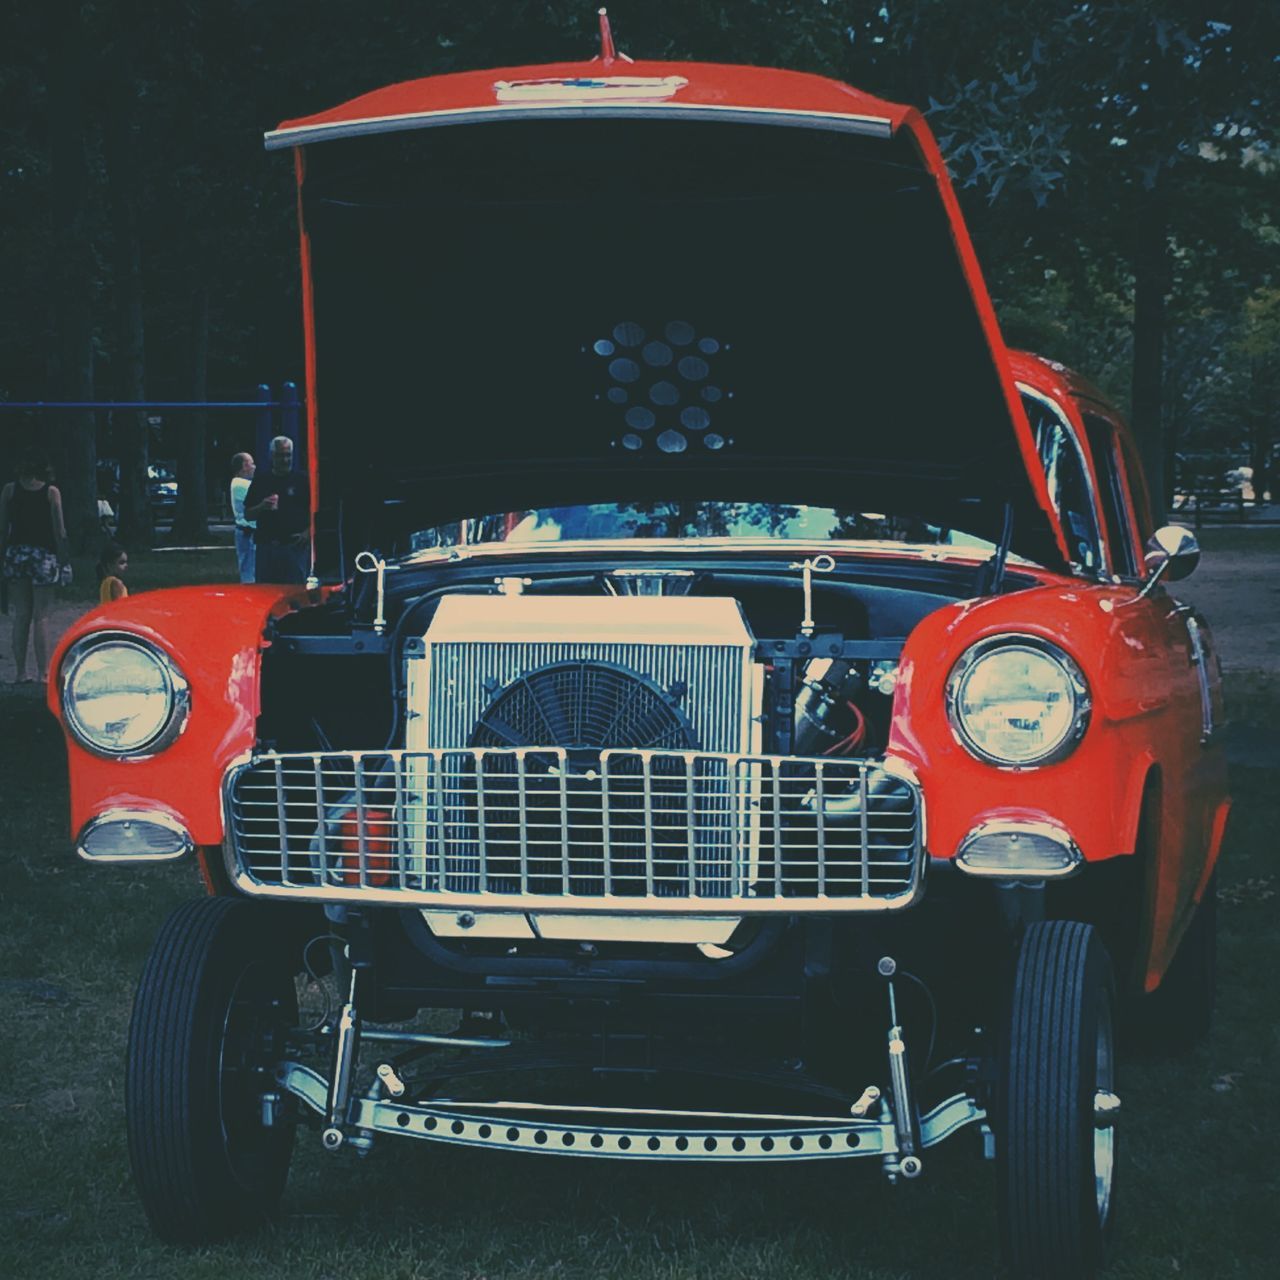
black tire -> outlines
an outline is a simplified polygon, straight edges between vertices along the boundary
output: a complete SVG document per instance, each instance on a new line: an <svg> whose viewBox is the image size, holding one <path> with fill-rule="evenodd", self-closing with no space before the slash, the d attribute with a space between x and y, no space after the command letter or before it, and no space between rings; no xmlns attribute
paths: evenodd
<svg viewBox="0 0 1280 1280"><path fill-rule="evenodd" d="M1101 1268L1114 1213L1115 1128L1095 1128L1097 1092L1115 1093L1114 981L1110 959L1092 927L1078 922L1054 921L1029 925L1019 950L996 1105L998 1200L1002 1247L1013 1275L1036 1280L1090 1280Z"/></svg>
<svg viewBox="0 0 1280 1280"><path fill-rule="evenodd" d="M1138 997L1133 1010L1132 1031L1136 1043L1145 1050L1159 1052L1184 1052L1207 1035L1211 1027L1216 1000L1217 892L1215 871L1159 987L1152 993Z"/></svg>
<svg viewBox="0 0 1280 1280"><path fill-rule="evenodd" d="M278 1209L292 1152L293 1126L285 1112L270 1129L262 1124L261 1094L272 1087L271 1069L282 1048L281 1033L297 1023L297 1004L288 949L271 907L239 899L205 898L178 907L161 928L142 973L135 998L129 1036L126 1078L126 1113L130 1159L135 1182L152 1229L167 1242L193 1244L209 1242L265 1223Z"/></svg>

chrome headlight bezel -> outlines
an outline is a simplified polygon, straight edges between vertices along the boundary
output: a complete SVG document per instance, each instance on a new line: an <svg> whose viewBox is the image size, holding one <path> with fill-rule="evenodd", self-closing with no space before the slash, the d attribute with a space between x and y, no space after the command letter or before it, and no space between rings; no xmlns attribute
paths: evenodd
<svg viewBox="0 0 1280 1280"><path fill-rule="evenodd" d="M1092 703L1089 687L1081 667L1066 651L1049 640L1030 634L1006 632L978 641L965 650L953 667L946 682L946 706L948 719L954 738L975 758L999 768L1019 770L1039 768L1063 760L1076 749L1085 734L1091 717ZM1013 759L993 753L973 737L958 706L967 680L980 662L996 652L1031 651L1056 663L1063 672L1074 701L1071 725L1065 735L1047 751L1036 757Z"/></svg>
<svg viewBox="0 0 1280 1280"><path fill-rule="evenodd" d="M103 631L92 633L75 642L64 655L59 674L61 711L69 734L78 745L95 756L114 761L134 761L150 759L171 746L186 728L190 707L190 689L188 681L167 653L146 639L128 632ZM125 750L113 750L95 738L80 717L73 694L75 679L86 659L104 647L130 648L154 663L161 676L168 701L168 711L158 729L144 741Z"/></svg>

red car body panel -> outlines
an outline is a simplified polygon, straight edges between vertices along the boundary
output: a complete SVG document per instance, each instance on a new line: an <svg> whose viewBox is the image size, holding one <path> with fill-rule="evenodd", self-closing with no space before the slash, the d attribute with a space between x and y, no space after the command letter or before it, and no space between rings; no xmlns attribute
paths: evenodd
<svg viewBox="0 0 1280 1280"><path fill-rule="evenodd" d="M696 108L830 115L895 131L913 111L910 107L893 104L826 77L781 69L693 62L615 61L609 68L598 57L592 60L458 72L385 86L317 114L283 121L269 138L269 145L280 147L321 140L336 127L357 125L375 129L418 127L425 118L484 112L497 116L508 115L528 105L502 107L494 95L497 82L570 81L601 75L650 78L678 77L688 82L670 100L644 102L645 110Z"/></svg>
<svg viewBox="0 0 1280 1280"><path fill-rule="evenodd" d="M630 111L654 117L700 108L770 114L794 113L798 121L828 117L879 123L889 136L903 129L911 137L924 169L936 185L948 218L954 247L1004 392L1017 447L1038 504L1050 521L1061 554L1067 559L1067 550L1036 455L1035 442L1016 391L995 312L943 158L928 124L916 108L889 103L822 76L773 69L694 63L632 62L612 65L612 74L651 78L677 77L686 82L669 101L603 104L581 108L585 113L620 118ZM307 388L308 458L319 458L320 406L316 383L316 332L310 238L303 211L302 190L306 174L305 146L355 131L380 132L437 124L466 124L551 113L562 103L503 105L496 100L496 85L505 82L580 80L602 71L600 58L587 62L506 68L433 77L384 87L316 115L285 121L266 138L270 147L293 146L297 183ZM324 479L311 469L313 514L319 507Z"/></svg>
<svg viewBox="0 0 1280 1280"><path fill-rule="evenodd" d="M910 763L922 780L928 815L927 847L935 857L950 857L974 825L995 818L1035 818L1066 826L1088 862L1135 853L1144 791L1149 782L1161 785L1161 815L1155 855L1149 868L1144 983L1150 988L1159 983L1217 857L1225 816L1225 767L1220 748L1200 746L1201 702L1175 600L1163 594L1134 604L1135 588L1066 580L1018 593L944 607L924 620L910 636L903 654L889 751ZM954 737L944 711L947 676L963 652L980 638L1014 632L1050 639L1079 661L1094 695L1092 720L1077 750L1059 763L1026 770L996 769L974 758Z"/></svg>
<svg viewBox="0 0 1280 1280"><path fill-rule="evenodd" d="M154 809L180 821L197 845L217 845L223 837L220 779L232 761L253 749L259 705L260 656L267 623L308 599L299 587L229 585L178 588L136 595L90 611L67 631L53 656L51 669L57 672L70 645L96 632L127 632L150 641L169 655L190 682L191 704L187 727L169 749L141 762L120 762L99 757L67 737L73 837L94 817L111 808ZM49 681L48 704L56 716L61 714L59 681Z"/></svg>
<svg viewBox="0 0 1280 1280"><path fill-rule="evenodd" d="M1201 743L1202 705L1183 608L1161 588L1139 600L1137 581L1102 580L1019 565L1039 585L1002 595L944 605L917 625L903 649L889 751L915 769L924 790L929 854L947 860L977 823L995 817L1044 818L1067 829L1089 863L1135 853L1145 791L1160 787L1161 815L1139 946L1140 975L1148 990L1157 985L1215 865L1228 807L1222 746ZM54 659L55 671L69 645L92 631L125 630L145 637L166 651L191 681L192 703L187 729L170 749L144 762L112 762L68 742L73 832L107 809L122 806L160 810L184 824L198 846L217 845L222 840L221 782L230 763L254 750L261 658L267 621L307 599L300 589L264 587L184 588L139 596L87 614L67 635ZM1097 487L1097 473L1080 408L1103 418L1112 429L1133 503L1128 532L1133 563L1139 565L1152 520L1133 439L1099 393L1067 370L1032 355L1007 351L940 153L921 115L816 76L702 64L636 63L614 68L630 76L683 76L680 104L857 117L909 131L949 213L955 246L1002 381L1019 451L1041 506L1051 514L1064 560L1067 549L1017 387L1020 381L1053 398L1072 424ZM997 769L973 757L955 738L946 713L945 681L962 652L984 637L1012 631L1050 639L1074 657L1087 677L1093 700L1092 720L1077 750L1057 764L1025 770ZM390 86L318 115L284 123L273 137L275 146L324 138L326 129L361 122L402 128L428 114L485 111L502 118L493 96L495 80L578 78L600 68L598 62L467 73ZM319 458L315 339L308 233L301 230L310 458ZM311 469L313 520L324 478ZM300 191L307 167L300 146L294 158ZM1220 697L1215 660L1209 664L1214 697ZM50 684L50 707L60 713L56 681ZM852 553L835 542L823 548L838 557Z"/></svg>

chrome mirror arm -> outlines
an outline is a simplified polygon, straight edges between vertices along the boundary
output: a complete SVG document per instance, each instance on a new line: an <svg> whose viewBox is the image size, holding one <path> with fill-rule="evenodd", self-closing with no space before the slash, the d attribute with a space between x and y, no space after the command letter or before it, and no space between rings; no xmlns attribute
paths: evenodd
<svg viewBox="0 0 1280 1280"><path fill-rule="evenodd" d="M1147 542L1147 551L1144 563L1150 573L1138 593L1124 604L1132 604L1147 597L1166 576L1173 582L1186 577L1198 566L1200 555L1198 542L1190 531L1180 526L1165 526L1155 532Z"/></svg>
<svg viewBox="0 0 1280 1280"><path fill-rule="evenodd" d="M1147 597L1160 582L1171 561L1166 558L1157 565L1137 594L1128 603L1135 603Z"/></svg>

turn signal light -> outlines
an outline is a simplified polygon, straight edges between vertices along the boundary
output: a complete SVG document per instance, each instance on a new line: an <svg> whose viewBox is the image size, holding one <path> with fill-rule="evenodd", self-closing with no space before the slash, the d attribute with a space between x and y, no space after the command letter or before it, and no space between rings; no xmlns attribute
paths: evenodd
<svg viewBox="0 0 1280 1280"><path fill-rule="evenodd" d="M393 882L395 870L393 813L385 809L366 808L362 817L356 809L348 809L338 819L336 825L336 843L340 851L337 861L339 867L338 878L344 885L355 886L385 887Z"/></svg>

